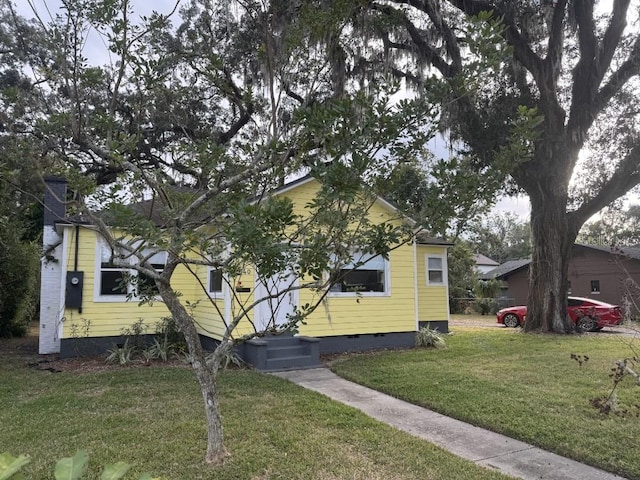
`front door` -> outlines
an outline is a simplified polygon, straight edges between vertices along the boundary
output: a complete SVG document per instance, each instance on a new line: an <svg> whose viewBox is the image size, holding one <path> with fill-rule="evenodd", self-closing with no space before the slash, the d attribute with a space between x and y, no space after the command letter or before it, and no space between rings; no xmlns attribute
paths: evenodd
<svg viewBox="0 0 640 480"><path fill-rule="evenodd" d="M257 331L262 331L278 327L286 324L295 312L295 308L298 304L298 290L286 291L299 285L297 277L293 271L288 270L275 275L263 282L256 279L255 300L266 298L256 307L255 324Z"/></svg>

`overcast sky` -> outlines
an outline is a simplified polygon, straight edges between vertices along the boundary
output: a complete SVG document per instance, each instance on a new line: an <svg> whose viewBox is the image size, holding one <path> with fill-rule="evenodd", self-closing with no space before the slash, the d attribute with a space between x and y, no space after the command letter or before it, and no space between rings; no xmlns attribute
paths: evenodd
<svg viewBox="0 0 640 480"><path fill-rule="evenodd" d="M62 3L60 0L14 0L18 13L26 18L30 18L34 16L32 6L45 21L50 19L49 13L53 16L60 11ZM169 13L177 2L173 0L133 0L134 9L136 16L148 15L155 11L162 13ZM187 2L182 1L179 3L183 4Z"/></svg>

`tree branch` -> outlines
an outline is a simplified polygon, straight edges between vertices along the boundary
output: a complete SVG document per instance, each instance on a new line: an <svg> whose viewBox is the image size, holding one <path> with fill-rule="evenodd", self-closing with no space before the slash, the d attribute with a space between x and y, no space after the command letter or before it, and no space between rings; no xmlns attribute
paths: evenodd
<svg viewBox="0 0 640 480"><path fill-rule="evenodd" d="M597 71L601 82L605 73L610 67L612 59L616 49L619 44L622 35L627 24L626 19L628 8L630 4L630 0L614 0L613 11L613 15L597 53L596 62L597 60Z"/></svg>
<svg viewBox="0 0 640 480"><path fill-rule="evenodd" d="M544 61L545 65L551 70L553 78L554 85L557 85L557 80L561 71L564 41L563 43L564 34L563 36L565 12L567 0L559 0L554 6L553 16L549 36L547 51L547 56Z"/></svg>
<svg viewBox="0 0 640 480"><path fill-rule="evenodd" d="M597 94L593 103L593 109L594 113L599 113L608 103L613 96L617 94L627 81L633 77L640 74L640 37L638 37L627 60L616 71L612 73L608 81L600 90Z"/></svg>
<svg viewBox="0 0 640 480"><path fill-rule="evenodd" d="M413 0L408 1L413 7L423 11L427 14L434 25L442 35L446 46L447 51L452 61L451 68L458 72L462 70L462 59L457 38L453 31L445 21L439 3L432 0L423 1Z"/></svg>
<svg viewBox="0 0 640 480"><path fill-rule="evenodd" d="M629 58L618 71L614 73L606 86L598 92L603 79L610 67L612 59L626 25L626 13L628 9L630 0L614 0L613 15L605 33L603 41L598 45L596 35L596 26L593 19L593 2L589 0L579 0L574 5L575 14L578 24L578 35L580 54L580 59L574 70L573 75L572 101L567 129L570 137L582 142L585 136L584 132L591 126L597 115L608 102L620 89L629 78L638 71L638 59L633 57L638 55L638 41Z"/></svg>
<svg viewBox="0 0 640 480"><path fill-rule="evenodd" d="M640 143L637 143L628 154L621 162L619 166L609 180L603 185L595 196L583 204L576 210L567 214L570 228L576 233L585 222L593 215L616 199L625 194L635 186L640 183Z"/></svg>
<svg viewBox="0 0 640 480"><path fill-rule="evenodd" d="M425 60L439 71L447 78L453 78L458 72L454 66L448 64L428 42L423 37L420 31L403 12L388 5L383 5L372 3L372 9L381 13L390 18L399 18L411 38L412 42L416 45L418 54Z"/></svg>
<svg viewBox="0 0 640 480"><path fill-rule="evenodd" d="M490 2L478 0L450 0L450 3L466 14L472 16L476 16L483 12L494 12L494 16L502 19L505 29L503 36L508 43L514 48L514 55L520 63L522 63L533 76L541 90L546 83L543 73L545 71L542 59L532 50L528 42L518 28L516 23L513 18L500 8Z"/></svg>

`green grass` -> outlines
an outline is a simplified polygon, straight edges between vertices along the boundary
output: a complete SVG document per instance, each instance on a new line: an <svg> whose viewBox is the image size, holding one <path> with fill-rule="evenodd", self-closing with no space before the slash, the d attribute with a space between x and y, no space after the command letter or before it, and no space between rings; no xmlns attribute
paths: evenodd
<svg viewBox="0 0 640 480"><path fill-rule="evenodd" d="M640 479L640 456L637 451L640 440L640 420L637 415L603 415L590 406L590 399L608 394L612 384L609 375L614 360L631 356L630 338L603 335L565 336L524 335L519 329L482 329L467 330L463 328L447 339L447 350L417 350L360 355L336 361L332 368L341 376L414 403L479 426L517 438L568 457L635 479ZM640 404L640 389L627 379L618 396L621 404L631 406ZM571 353L590 356L589 360L581 366L570 357ZM639 413L638 407L632 407L630 411L635 414Z"/></svg>
<svg viewBox="0 0 640 480"><path fill-rule="evenodd" d="M492 325L498 325L496 319L496 314L490 314L482 315L478 313L473 313L471 314L451 314L450 319L455 322L475 324L477 323L481 324Z"/></svg>
<svg viewBox="0 0 640 480"><path fill-rule="evenodd" d="M204 463L205 431L202 399L192 371L181 367L150 367L128 368L92 373L53 373L26 367L27 359L2 353L5 346L0 339L0 451L30 455L33 461L24 471L29 479L52 478L53 465L60 457L72 455L77 449L87 449L90 455L90 478L98 478L99 465L124 460L134 466L128 479L145 471L170 479L320 479L497 479L505 477L458 458L424 441L417 439L371 419L360 412L276 377L243 370L225 372L219 381L226 446L232 455L222 467L214 468Z"/></svg>

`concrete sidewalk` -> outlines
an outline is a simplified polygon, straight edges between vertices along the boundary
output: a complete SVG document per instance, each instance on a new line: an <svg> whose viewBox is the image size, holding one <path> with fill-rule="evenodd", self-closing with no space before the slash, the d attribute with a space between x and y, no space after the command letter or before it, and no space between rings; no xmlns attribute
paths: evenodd
<svg viewBox="0 0 640 480"><path fill-rule="evenodd" d="M323 394L333 399L356 408L374 418L411 434L429 441L459 456L491 469L522 479L587 480L610 480L623 478L540 449L528 444L468 424L411 404L343 379L325 368L278 372L273 374Z"/></svg>

